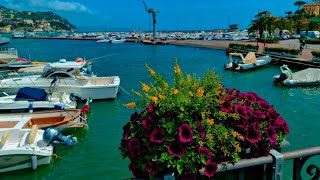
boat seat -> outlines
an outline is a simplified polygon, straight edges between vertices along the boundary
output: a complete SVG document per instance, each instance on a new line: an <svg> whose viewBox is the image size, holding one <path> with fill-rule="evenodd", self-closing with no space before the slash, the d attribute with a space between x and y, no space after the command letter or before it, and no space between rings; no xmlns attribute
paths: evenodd
<svg viewBox="0 0 320 180"><path fill-rule="evenodd" d="M254 52L249 52L244 59L244 63L247 64L256 63L257 62L256 57Z"/></svg>
<svg viewBox="0 0 320 180"><path fill-rule="evenodd" d="M9 135L8 139L6 141L2 147L1 149L4 150L8 150L17 148L19 144L21 139L20 140L19 133L20 135L20 130L18 129L11 129Z"/></svg>

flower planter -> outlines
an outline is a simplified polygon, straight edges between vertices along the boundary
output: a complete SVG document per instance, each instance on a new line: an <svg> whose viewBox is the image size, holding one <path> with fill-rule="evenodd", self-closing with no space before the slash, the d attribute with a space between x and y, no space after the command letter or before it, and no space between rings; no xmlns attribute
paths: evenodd
<svg viewBox="0 0 320 180"><path fill-rule="evenodd" d="M203 168L203 173L207 178L215 176L219 162L235 162L245 158L255 158L268 155L270 149L279 147L279 143L283 142L289 132L288 124L268 102L254 92L243 93L236 89L225 88L213 71L206 72L202 78L182 73L177 63L174 67L174 84L170 87L163 77L150 68L146 66L154 82L149 85L141 82L142 93L133 91L141 100L137 102L130 102L124 106L130 108L141 107L130 116L130 120L123 128L122 140L119 148L123 158L130 158L129 170L137 177L151 177L171 172L180 177L195 177ZM263 165L243 170L253 175L254 180L263 169ZM223 180L227 176L234 177L238 174L236 170L225 173L217 173L217 179L221 175Z"/></svg>

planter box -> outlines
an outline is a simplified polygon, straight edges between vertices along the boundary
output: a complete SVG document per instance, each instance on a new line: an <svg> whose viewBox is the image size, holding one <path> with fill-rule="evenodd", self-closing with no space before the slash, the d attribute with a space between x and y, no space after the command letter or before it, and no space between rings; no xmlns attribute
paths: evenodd
<svg viewBox="0 0 320 180"><path fill-rule="evenodd" d="M289 54L284 54L285 57L296 58L297 58L297 55Z"/></svg>
<svg viewBox="0 0 320 180"><path fill-rule="evenodd" d="M275 52L273 52L265 51L264 54L272 55L281 56L281 53Z"/></svg>

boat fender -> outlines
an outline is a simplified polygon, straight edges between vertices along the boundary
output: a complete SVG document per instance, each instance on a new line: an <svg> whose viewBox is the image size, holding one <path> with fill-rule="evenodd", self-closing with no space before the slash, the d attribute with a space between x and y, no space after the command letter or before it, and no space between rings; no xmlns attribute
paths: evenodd
<svg viewBox="0 0 320 180"><path fill-rule="evenodd" d="M33 125L29 134L29 144L33 144L35 141L37 134L38 130L38 126L37 125Z"/></svg>
<svg viewBox="0 0 320 180"><path fill-rule="evenodd" d="M83 98L79 95L75 93L71 93L69 96L69 99L72 101L74 101L78 103L80 102L85 103L87 100Z"/></svg>
<svg viewBox="0 0 320 180"><path fill-rule="evenodd" d="M31 166L33 170L36 170L37 168L37 156L33 154L31 157Z"/></svg>
<svg viewBox="0 0 320 180"><path fill-rule="evenodd" d="M55 106L54 104L54 109L63 110L64 110L64 106L62 105L60 105L56 104Z"/></svg>
<svg viewBox="0 0 320 180"><path fill-rule="evenodd" d="M8 130L4 132L1 139L0 144L0 146L4 146L8 139L10 135L10 131Z"/></svg>
<svg viewBox="0 0 320 180"><path fill-rule="evenodd" d="M33 113L33 104L31 102L28 107L29 113Z"/></svg>

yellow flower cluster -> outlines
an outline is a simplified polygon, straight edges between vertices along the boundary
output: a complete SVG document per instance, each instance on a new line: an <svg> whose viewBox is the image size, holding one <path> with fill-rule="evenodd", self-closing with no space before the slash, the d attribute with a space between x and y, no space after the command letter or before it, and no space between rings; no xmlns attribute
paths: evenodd
<svg viewBox="0 0 320 180"><path fill-rule="evenodd" d="M181 71L180 67L176 64L174 67L174 72L177 74L181 72Z"/></svg>
<svg viewBox="0 0 320 180"><path fill-rule="evenodd" d="M207 122L211 127L214 123L214 120L212 119L208 119Z"/></svg>
<svg viewBox="0 0 320 180"><path fill-rule="evenodd" d="M204 93L204 91L203 87L201 87L197 90L197 94L195 94L199 97L202 97Z"/></svg>
<svg viewBox="0 0 320 180"><path fill-rule="evenodd" d="M136 103L134 102L130 102L132 103L124 104L125 107L130 108L135 108L136 107Z"/></svg>
<svg viewBox="0 0 320 180"><path fill-rule="evenodd" d="M143 83L141 83L142 87L142 90L146 92L150 91L150 87L147 85Z"/></svg>
<svg viewBox="0 0 320 180"><path fill-rule="evenodd" d="M244 137L236 131L233 131L232 133L233 137L239 140L244 140Z"/></svg>

